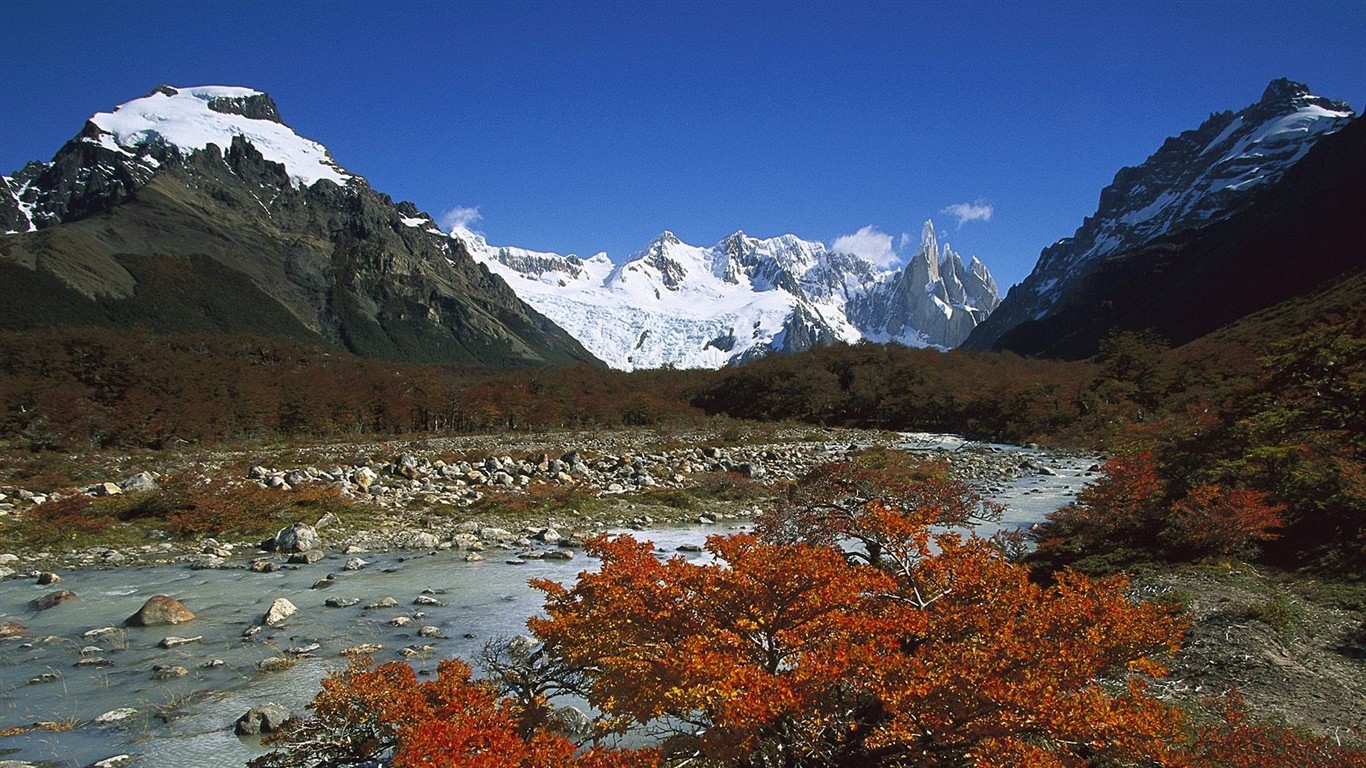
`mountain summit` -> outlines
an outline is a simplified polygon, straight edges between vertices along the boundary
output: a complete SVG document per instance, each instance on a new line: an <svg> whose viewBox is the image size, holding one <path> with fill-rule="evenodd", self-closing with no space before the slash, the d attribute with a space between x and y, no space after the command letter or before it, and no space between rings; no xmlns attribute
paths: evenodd
<svg viewBox="0 0 1366 768"><path fill-rule="evenodd" d="M882 270L857 255L837 252L790 234L763 239L738 231L710 247L693 246L666 230L617 266L603 253L590 259L488 245L483 236L462 228L453 232L477 260L505 279L521 298L561 326L609 365L623 369L662 367L718 367L772 352L793 352L828 343L868 340L944 348L956 346L999 303L995 284L985 266L974 258L967 267L958 254L935 241L933 224L925 223L925 239L904 270Z"/></svg>
<svg viewBox="0 0 1366 768"><path fill-rule="evenodd" d="M326 148L292 131L268 94L246 88L219 86L165 87L94 117L46 163L34 162L0 182L0 290L0 328L23 329L68 324L119 326L142 324L159 331L239 331L318 340L365 355L394 359L492 364L545 364L595 360L581 345L519 299L411 203L396 203L335 162Z"/></svg>
<svg viewBox="0 0 1366 768"><path fill-rule="evenodd" d="M964 346L973 349L990 349L1002 335L1023 322L1042 319L1058 311L1087 274L1106 258L1144 245L1164 235L1226 218L1247 203L1253 190L1275 183L1323 137L1344 128L1356 115L1348 104L1313 95L1307 86L1284 78L1270 82L1259 101L1236 112L1215 113L1197 128L1168 139L1139 166L1122 168L1101 193L1098 208L1072 235L1044 249L1033 271L1021 284L1013 288L997 310L971 333Z"/></svg>

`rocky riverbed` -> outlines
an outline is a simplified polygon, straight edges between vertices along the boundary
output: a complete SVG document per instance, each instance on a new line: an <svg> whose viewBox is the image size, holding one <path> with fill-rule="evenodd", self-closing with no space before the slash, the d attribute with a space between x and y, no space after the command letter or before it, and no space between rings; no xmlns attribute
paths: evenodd
<svg viewBox="0 0 1366 768"><path fill-rule="evenodd" d="M473 655L491 638L519 634L541 600L525 583L533 577L567 580L591 565L580 549L583 534L607 530L643 530L664 555L694 556L706 534L742 529L763 503L758 497L684 493L719 478L758 484L796 479L816 464L874 444L939 457L1010 507L1002 526L1028 525L1071 498L1086 479L1091 459L976 444L946 437L846 431L803 430L770 434L765 441L730 442L698 434L634 449L625 434L537 437L520 442L474 438L398 444L326 446L268 461L255 454L195 458L204 476L284 493L315 486L333 487L367 512L340 520L314 519L289 522L267 541L157 540L117 549L4 553L4 567L14 572L0 583L0 682L6 704L0 711L0 758L21 765L59 765L218 766L239 765L261 750L254 735L239 735L238 728L266 727L283 710L301 713L324 673L356 655L404 659L429 672L440 657ZM166 467L112 466L109 484L90 484L73 492L128 493L119 483L144 471L153 483ZM176 622L134 619L160 594L183 608ZM565 489L568 502L553 509L518 507L540 489Z"/></svg>
<svg viewBox="0 0 1366 768"><path fill-rule="evenodd" d="M579 534L613 528L643 528L749 517L757 510L753 499L728 499L714 488L686 499L668 494L735 477L758 487L794 481L819 463L839 460L870 446L891 446L947 461L955 474L992 491L1019 477L1052 472L1047 461L1005 448L938 436L792 427L729 445L715 434L693 433L661 437L636 431L542 435L512 439L481 436L398 442L326 445L299 451L266 464L246 452L196 456L174 471L190 466L204 485L249 483L285 494L297 489L327 487L364 509L358 520L343 521L333 516L308 521L322 545L353 553L400 550L462 549L522 542L547 528L579 539ZM260 539L176 541L153 529L147 541L123 547L100 546L71 550L0 551L0 577L39 570L181 563L203 568L238 567L260 549ZM109 480L45 492L0 485L0 514L12 518L41 503L78 493L95 497L156 492L158 477L172 468L145 468L124 460L111 466ZM520 501L558 495L567 501L553 516Z"/></svg>

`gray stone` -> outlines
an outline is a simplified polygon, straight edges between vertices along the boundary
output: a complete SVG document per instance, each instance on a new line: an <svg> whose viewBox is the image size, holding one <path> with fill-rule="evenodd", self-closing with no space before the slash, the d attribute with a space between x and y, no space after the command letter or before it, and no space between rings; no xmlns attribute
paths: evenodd
<svg viewBox="0 0 1366 768"><path fill-rule="evenodd" d="M575 706L566 706L554 709L550 714L548 725L573 740L589 735L593 729L593 721L591 717Z"/></svg>
<svg viewBox="0 0 1366 768"><path fill-rule="evenodd" d="M437 536L428 532L419 531L406 534L401 538L399 542L402 547L409 549L421 550L426 549L434 549L439 545L440 541Z"/></svg>
<svg viewBox="0 0 1366 768"><path fill-rule="evenodd" d="M344 570L351 571L356 571L361 570L370 563L358 557L352 557L346 561L343 567Z"/></svg>
<svg viewBox="0 0 1366 768"><path fill-rule="evenodd" d="M39 611L45 611L71 601L79 599L75 592L65 589L61 589L56 591L43 595L30 601L29 605L32 610Z"/></svg>
<svg viewBox="0 0 1366 768"><path fill-rule="evenodd" d="M153 679L161 681L180 678L189 675L188 671L185 667L176 665L170 666L156 665L153 669Z"/></svg>
<svg viewBox="0 0 1366 768"><path fill-rule="evenodd" d="M183 637L169 636L162 639L157 645L164 649L168 649L182 645L202 642L203 635L187 638Z"/></svg>
<svg viewBox="0 0 1366 768"><path fill-rule="evenodd" d="M316 549L307 550L307 551L292 553L288 559L289 564L299 564L308 565L316 563L324 559L324 553Z"/></svg>
<svg viewBox="0 0 1366 768"><path fill-rule="evenodd" d="M374 483L378 476L373 470L368 467L361 467L352 473L351 482L363 490L367 489Z"/></svg>
<svg viewBox="0 0 1366 768"><path fill-rule="evenodd" d="M257 662L256 667L259 671L265 673L285 671L293 667L293 662L287 659L280 657L270 657Z"/></svg>
<svg viewBox="0 0 1366 768"><path fill-rule="evenodd" d="M144 471L126 478L119 483L120 488L125 492L132 493L147 492L157 490L159 487L151 473Z"/></svg>
<svg viewBox="0 0 1366 768"><path fill-rule="evenodd" d="M62 581L61 577L57 574L52 572L42 572L37 577L36 582L38 585L45 586L56 584Z"/></svg>
<svg viewBox="0 0 1366 768"><path fill-rule="evenodd" d="M339 608L343 608L357 605L361 599L354 597L333 597L325 600L324 604L326 607Z"/></svg>
<svg viewBox="0 0 1366 768"><path fill-rule="evenodd" d="M297 522L278 531L274 538L274 549L281 552L302 552L321 548L321 540L313 526L301 522Z"/></svg>
<svg viewBox="0 0 1366 768"><path fill-rule="evenodd" d="M113 724L128 719L137 715L137 710L130 707L124 707L102 713L94 718L93 724L98 725L106 725Z"/></svg>

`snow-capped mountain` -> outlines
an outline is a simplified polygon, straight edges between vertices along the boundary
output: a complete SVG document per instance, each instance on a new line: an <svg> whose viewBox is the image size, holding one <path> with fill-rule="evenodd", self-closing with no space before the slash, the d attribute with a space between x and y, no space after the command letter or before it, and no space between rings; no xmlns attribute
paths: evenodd
<svg viewBox="0 0 1366 768"><path fill-rule="evenodd" d="M906 266L890 279L880 281L857 298L849 315L868 340L916 346L954 347L959 345L975 327L993 312L1000 302L997 286L986 266L974 256L965 267L960 255L947 244L939 246L932 223L926 222L919 247Z"/></svg>
<svg viewBox="0 0 1366 768"><path fill-rule="evenodd" d="M1227 111L1212 115L1199 127L1168 139L1140 166L1122 168L1101 194L1097 212L1086 219L1073 235L1044 249L1032 273L1009 293L995 313L975 329L963 346L973 349L990 349L1003 334L1024 322L1044 318L1062 309L1077 285L1096 264L1110 257L1139 247L1169 233L1223 219L1246 205L1252 191L1274 183L1322 137L1338 131L1352 121L1356 115L1348 104L1313 95L1305 85L1285 79L1272 80L1259 101L1235 113Z"/></svg>
<svg viewBox="0 0 1366 768"><path fill-rule="evenodd" d="M74 141L79 151L60 156L52 163L31 163L13 176L0 179L0 200L7 196L14 201L10 219L0 222L6 232L32 231L102 206L109 196L120 199L146 183L164 164L203 152L227 153L238 139L250 143L263 160L281 165L294 188L310 187L322 178L343 186L354 177L335 162L325 147L301 136L283 123L274 101L266 94L244 87L214 86L178 88L162 85L144 97L119 105L114 111L94 114ZM108 154L93 152L96 146Z"/></svg>
<svg viewBox="0 0 1366 768"><path fill-rule="evenodd" d="M0 327L32 328L68 324L119 326L139 324L166 331L237 331L317 340L366 355L396 359L505 365L593 362L592 356L562 330L522 302L411 203L397 203L336 163L326 149L285 125L271 96L248 88L217 86L182 88L162 86L147 95L95 116L47 162L32 162L0 184Z"/></svg>
<svg viewBox="0 0 1366 768"><path fill-rule="evenodd" d="M937 246L932 224L927 221L922 245L904 270L882 270L857 255L832 251L822 244L787 235L762 240L739 231L710 247L689 246L667 231L618 265L601 252L590 259L488 245L483 236L462 228L452 232L480 262L507 281L523 300L564 328L596 356L615 368L718 367L774 351L793 352L821 344L867 339L946 348L957 345L998 302L995 286L985 266L975 259L968 268L951 248Z"/></svg>

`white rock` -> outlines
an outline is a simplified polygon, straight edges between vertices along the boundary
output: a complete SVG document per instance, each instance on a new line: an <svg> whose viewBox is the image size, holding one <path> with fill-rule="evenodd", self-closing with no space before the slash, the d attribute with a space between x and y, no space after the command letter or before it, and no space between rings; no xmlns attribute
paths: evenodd
<svg viewBox="0 0 1366 768"><path fill-rule="evenodd" d="M264 623L270 626L274 626L283 622L298 611L297 607L287 599L283 598L278 598L271 605L264 618Z"/></svg>

